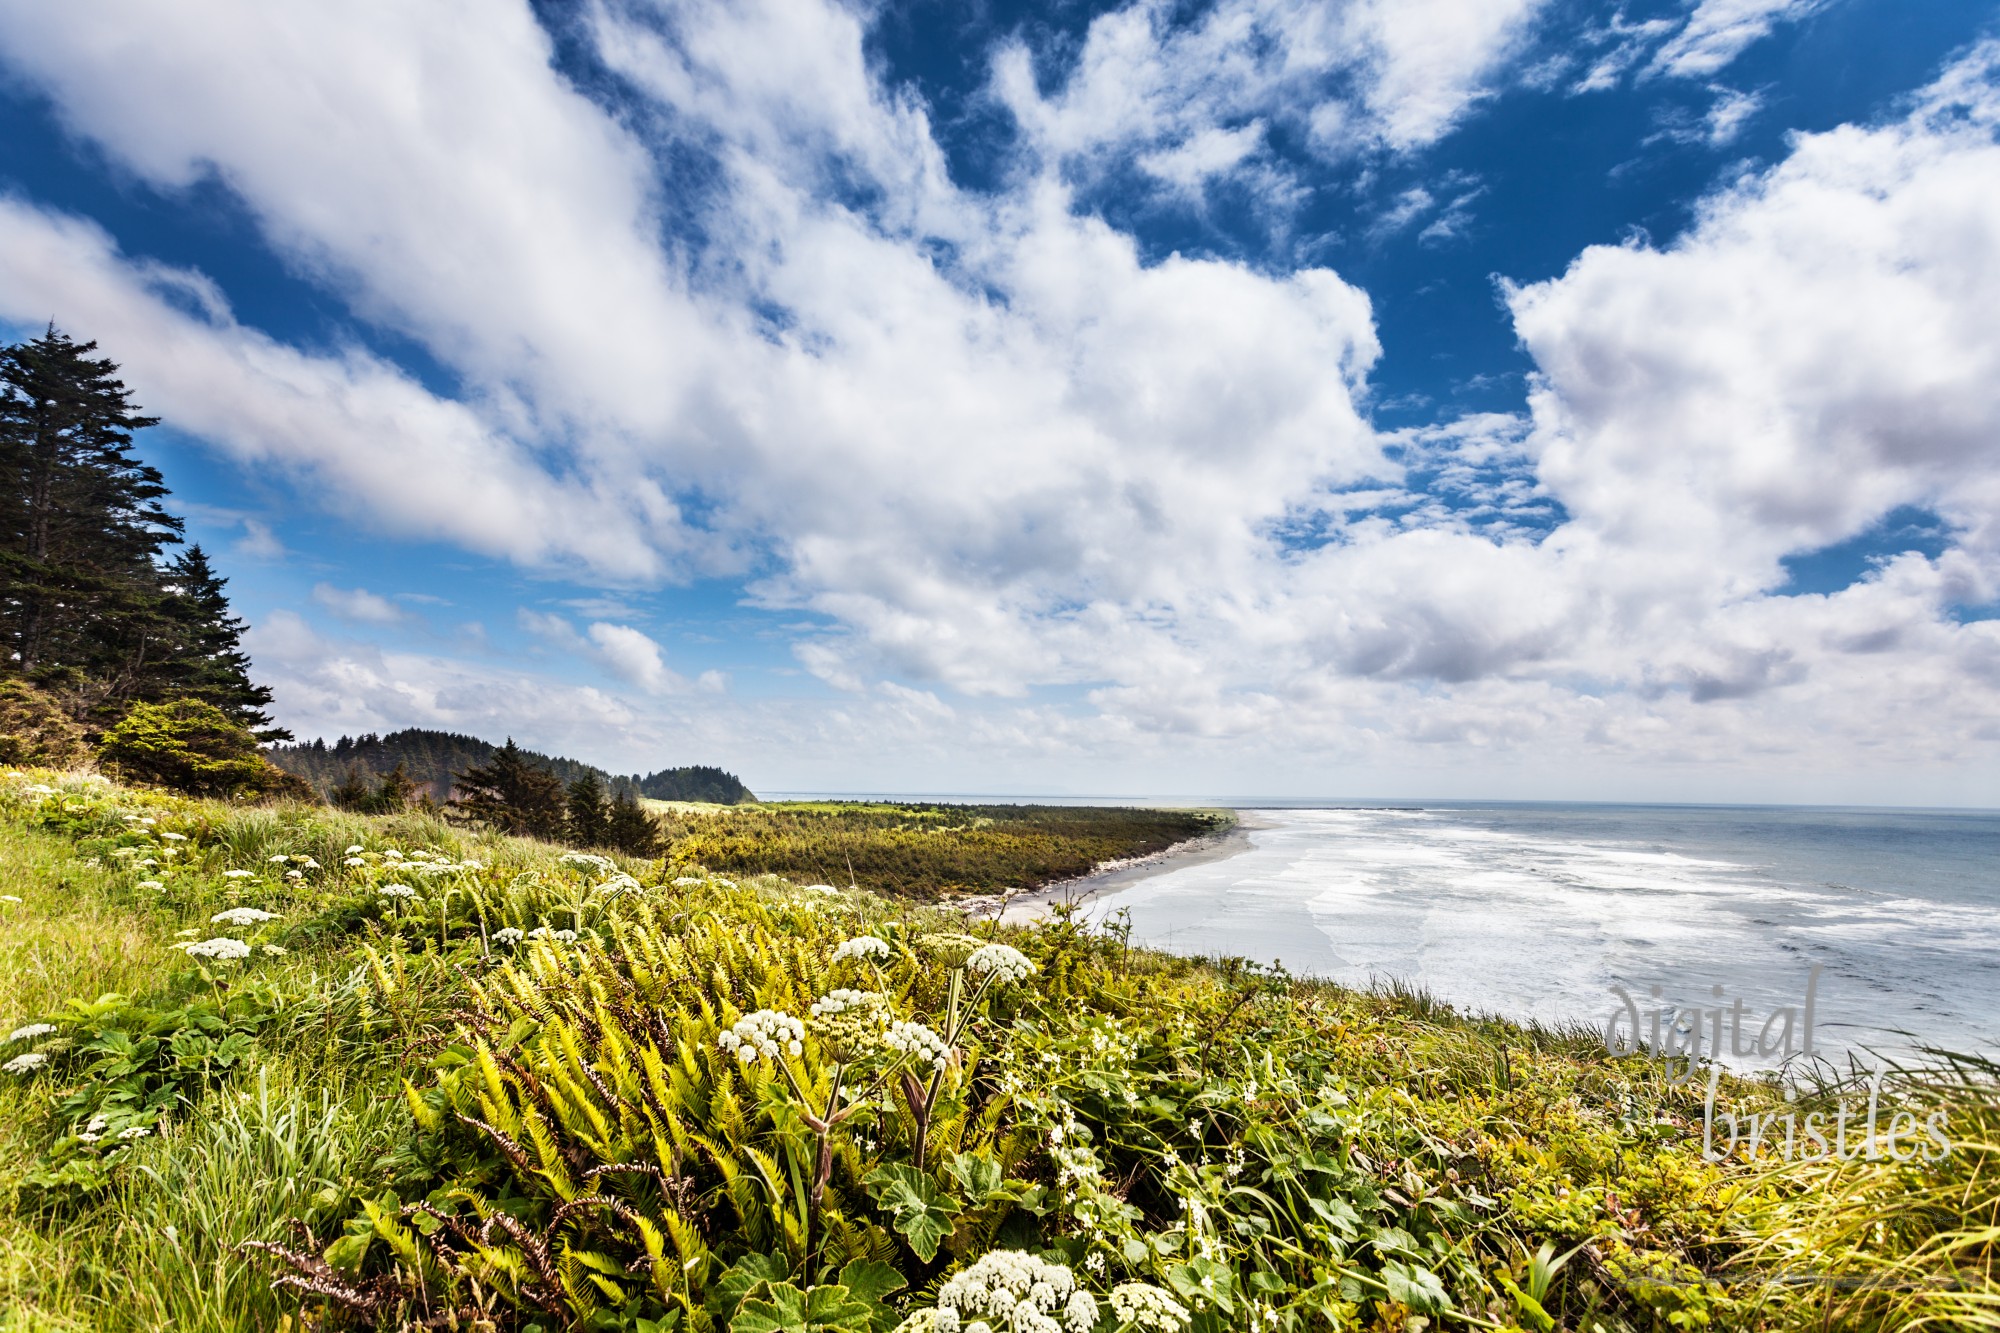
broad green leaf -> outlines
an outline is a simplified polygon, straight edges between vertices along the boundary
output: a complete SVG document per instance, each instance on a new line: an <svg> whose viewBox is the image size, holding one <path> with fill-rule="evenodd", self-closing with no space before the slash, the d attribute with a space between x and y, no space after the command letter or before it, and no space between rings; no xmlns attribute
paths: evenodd
<svg viewBox="0 0 2000 1333"><path fill-rule="evenodd" d="M1419 1313L1438 1313L1450 1307L1450 1299L1437 1275L1427 1269L1411 1264L1389 1261L1383 1265L1382 1277L1392 1299Z"/></svg>
<svg viewBox="0 0 2000 1333"><path fill-rule="evenodd" d="M956 1203L940 1194L929 1176L908 1165L898 1163L881 1166L863 1181L871 1196L891 1214L895 1228L905 1236L914 1252L927 1263L933 1259L941 1242L950 1232L953 1218L960 1210Z"/></svg>

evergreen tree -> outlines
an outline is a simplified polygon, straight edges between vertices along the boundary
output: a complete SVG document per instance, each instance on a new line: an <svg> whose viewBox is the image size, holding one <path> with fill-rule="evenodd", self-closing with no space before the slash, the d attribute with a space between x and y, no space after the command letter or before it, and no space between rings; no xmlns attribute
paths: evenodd
<svg viewBox="0 0 2000 1333"><path fill-rule="evenodd" d="M160 507L167 490L159 472L132 455L132 432L157 423L136 411L112 361L91 356L96 343L77 343L51 326L39 339L0 349L0 564L0 615L13 665L23 676L66 683L107 682L111 694L145 666L171 619L155 562L165 546L178 543L182 522Z"/></svg>
<svg viewBox="0 0 2000 1333"><path fill-rule="evenodd" d="M252 730L261 742L291 739L291 732L275 725L267 710L272 700L272 691L249 680L249 658L239 645L245 622L233 615L223 590L228 581L215 573L200 545L192 545L165 568L165 588L174 598L174 614L181 630L161 671L166 692L204 699Z"/></svg>
<svg viewBox="0 0 2000 1333"><path fill-rule="evenodd" d="M566 789L558 778L532 763L510 738L486 765L476 766L454 775L455 789L450 805L452 816L462 821L482 824L500 831L552 841L562 841L567 815Z"/></svg>
<svg viewBox="0 0 2000 1333"><path fill-rule="evenodd" d="M402 812L414 802L418 794L418 784L411 778L402 762L398 762L390 772L383 775L376 790L367 800L369 813L393 814Z"/></svg>
<svg viewBox="0 0 2000 1333"><path fill-rule="evenodd" d="M372 795L358 767L350 766L341 780L330 789L327 796L328 801L336 807L344 810L359 811L364 809Z"/></svg>
<svg viewBox="0 0 2000 1333"><path fill-rule="evenodd" d="M658 824L633 795L622 791L611 804L607 816L604 843L623 854L636 857L649 858L661 855L665 847Z"/></svg>
<svg viewBox="0 0 2000 1333"><path fill-rule="evenodd" d="M567 792L567 838L573 846L588 848L608 845L607 840L610 812L603 786L595 775L587 774L568 784Z"/></svg>

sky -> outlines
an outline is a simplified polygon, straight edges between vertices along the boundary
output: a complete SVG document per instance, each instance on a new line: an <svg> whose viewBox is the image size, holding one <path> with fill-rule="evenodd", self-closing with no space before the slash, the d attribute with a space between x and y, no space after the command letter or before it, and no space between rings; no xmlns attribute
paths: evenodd
<svg viewBox="0 0 2000 1333"><path fill-rule="evenodd" d="M58 327L98 342L160 425L139 438L229 584L280 719L302 738L426 726L517 740L626 772L715 763L770 791L2000 805L2000 5L1943 0L1250 0L1004 3L1000 0L470 0L0 6L0 336Z"/></svg>

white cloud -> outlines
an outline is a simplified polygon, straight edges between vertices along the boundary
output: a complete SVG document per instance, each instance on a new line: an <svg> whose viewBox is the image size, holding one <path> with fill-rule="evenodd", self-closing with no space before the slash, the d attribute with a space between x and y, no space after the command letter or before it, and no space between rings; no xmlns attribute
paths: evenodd
<svg viewBox="0 0 2000 1333"><path fill-rule="evenodd" d="M921 107L871 76L855 11L808 0L599 11L591 33L637 107L677 121L717 156L712 192L677 196L640 141L558 79L524 9L475 23L446 8L326 8L288 26L280 11L218 4L105 31L59 6L9 8L0 43L116 161L168 189L208 171L240 192L288 260L423 346L470 387L453 403L360 351L306 354L235 323L212 286L120 254L97 229L17 203L0 203L0 315L25 320L55 310L115 348L145 404L239 460L278 464L370 526L638 585L759 555L761 601L820 612L836 626L795 646L801 666L847 695L809 715L715 710L829 768L861 736L878 756L1057 757L1281 752L1420 769L1434 755L1535 755L1585 772L1593 755L1727 765L1748 751L1809 771L1874 753L1972 763L2000 737L2000 628L1953 622L1947 608L2000 587L1999 353L2000 199L1990 52L1954 69L1907 122L1800 137L1787 160L1718 194L1676 245L1592 248L1559 278L1511 293L1518 331L1539 367L1529 420L1483 418L1384 440L1360 411L1378 346L1367 296L1326 269L1275 275L1216 259L1143 263L1131 238L1085 215L1051 162L1113 146L1199 181L1258 162L1247 128L1285 113L1316 125L1328 152L1393 151L1435 141L1487 87L1533 5L1223 4L1185 30L1144 4L1096 20L1075 70L1046 98L1008 56L994 82L1046 158L988 195L954 188ZM304 624L275 620L257 638L308 729L366 715L559 736L678 724L694 697L654 640L607 606L520 623L638 687L638 702L455 662L303 642ZM1899 503L1935 506L1958 535L1939 561L1906 556L1833 597L1775 598L1783 556L1856 534ZM698 210L718 249L691 280L656 240L666 203ZM1440 479L1413 489L1384 444ZM704 530L682 523L679 490L703 499ZM1089 702L1057 709L1031 695L1063 686ZM333 127L313 107L354 108Z"/></svg>
<svg viewBox="0 0 2000 1333"><path fill-rule="evenodd" d="M1684 25L1659 48L1649 68L1676 76L1702 78L1712 76L1780 23L1799 21L1824 6L1827 0L1700 0Z"/></svg>
<svg viewBox="0 0 2000 1333"><path fill-rule="evenodd" d="M600 658L616 675L650 694L662 694L686 688L686 681L667 667L661 646L647 635L633 627L597 621L588 627L587 636Z"/></svg>
<svg viewBox="0 0 2000 1333"><path fill-rule="evenodd" d="M388 599L359 588L346 590L323 582L315 585L312 592L313 599L341 619L361 624L392 625L405 620L405 613Z"/></svg>

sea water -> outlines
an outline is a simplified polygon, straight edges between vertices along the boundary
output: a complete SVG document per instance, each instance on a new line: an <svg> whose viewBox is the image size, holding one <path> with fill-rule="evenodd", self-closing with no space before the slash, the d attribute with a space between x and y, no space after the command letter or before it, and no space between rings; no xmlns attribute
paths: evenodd
<svg viewBox="0 0 2000 1333"><path fill-rule="evenodd" d="M2000 814L1986 812L1454 804L1446 806L1248 809L1249 850L1221 860L1178 867L1089 901L1085 913L1098 922L1129 911L1133 941L1193 955L1237 955L1357 986L1399 978L1463 1009L1602 1029L1621 1005L1617 988L1648 1003L1726 1009L1740 1000L1752 1021L1813 996L1816 1054L1901 1054L1921 1044L1991 1055L2000 1049Z"/></svg>

